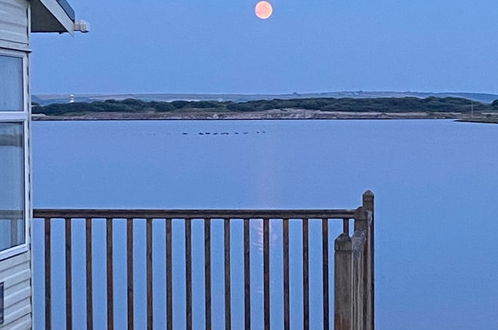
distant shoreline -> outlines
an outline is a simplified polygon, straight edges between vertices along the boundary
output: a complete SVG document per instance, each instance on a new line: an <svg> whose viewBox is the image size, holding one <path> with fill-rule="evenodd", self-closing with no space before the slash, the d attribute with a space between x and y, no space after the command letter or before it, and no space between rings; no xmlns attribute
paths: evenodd
<svg viewBox="0 0 498 330"><path fill-rule="evenodd" d="M460 122L475 123L495 124L498 124L498 118L488 118L485 117L481 118L475 118L457 119L456 121Z"/></svg>
<svg viewBox="0 0 498 330"><path fill-rule="evenodd" d="M422 98L406 97L402 98L305 98L258 100L244 102L222 101L177 100L168 102L160 101L144 101L130 98L122 100L111 99L102 101L59 103L45 105L33 104L33 120L58 121L91 120L351 120L428 119L490 119L494 120L498 119L498 99L489 104L481 103L461 98L449 97L442 98L432 97Z"/></svg>
<svg viewBox="0 0 498 330"><path fill-rule="evenodd" d="M316 110L294 109L274 110L270 110L250 112L185 112L177 113L173 112L163 113L153 112L139 113L117 112L92 113L77 115L59 115L55 116L39 115L32 115L33 121L90 121L113 120L377 120L410 119L448 119L467 120L466 116L460 113L438 112L398 112L394 113L388 112L332 112Z"/></svg>

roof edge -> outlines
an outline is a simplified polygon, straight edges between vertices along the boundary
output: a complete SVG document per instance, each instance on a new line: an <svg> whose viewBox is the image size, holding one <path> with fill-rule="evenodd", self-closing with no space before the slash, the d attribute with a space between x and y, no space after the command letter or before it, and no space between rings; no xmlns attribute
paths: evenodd
<svg viewBox="0 0 498 330"><path fill-rule="evenodd" d="M75 21L75 14L74 10L66 0L56 0L62 8L64 11L73 22Z"/></svg>
<svg viewBox="0 0 498 330"><path fill-rule="evenodd" d="M32 12L31 16L32 20L32 32L57 32L62 33L67 32L73 35L74 31L75 13L71 6L67 2L66 0L31 0L31 4Z"/></svg>

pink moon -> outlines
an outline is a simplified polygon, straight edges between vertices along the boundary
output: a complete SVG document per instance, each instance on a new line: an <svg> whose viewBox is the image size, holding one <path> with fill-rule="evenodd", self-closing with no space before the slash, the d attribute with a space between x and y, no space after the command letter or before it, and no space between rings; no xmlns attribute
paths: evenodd
<svg viewBox="0 0 498 330"><path fill-rule="evenodd" d="M263 19L268 19L272 14L272 10L273 12L272 6L269 2L265 1L261 1L259 2L258 2L255 8L255 13L258 18Z"/></svg>

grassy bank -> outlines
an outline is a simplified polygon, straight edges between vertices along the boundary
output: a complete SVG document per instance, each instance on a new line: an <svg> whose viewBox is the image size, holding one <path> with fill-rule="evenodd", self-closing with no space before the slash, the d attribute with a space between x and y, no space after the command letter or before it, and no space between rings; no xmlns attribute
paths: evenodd
<svg viewBox="0 0 498 330"><path fill-rule="evenodd" d="M235 118L258 119L264 116L277 119L296 118L323 119L357 116L369 118L376 117L407 117L411 117L459 118L463 115L470 113L472 104L475 114L498 112L498 101L491 104L480 103L463 98L447 97L443 98L433 97L423 98L406 97L402 98L306 98L262 100L243 102L221 101L187 101L181 100L169 102L145 101L134 99L97 101L93 102L56 103L43 106L33 103L33 114L56 119L60 116L70 120L70 117L118 119L124 117L140 119L183 119L214 119Z"/></svg>

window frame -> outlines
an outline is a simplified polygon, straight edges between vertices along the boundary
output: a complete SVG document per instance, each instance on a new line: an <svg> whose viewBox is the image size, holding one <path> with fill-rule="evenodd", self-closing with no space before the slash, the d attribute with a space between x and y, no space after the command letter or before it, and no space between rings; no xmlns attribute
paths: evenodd
<svg viewBox="0 0 498 330"><path fill-rule="evenodd" d="M23 90L22 97L22 104L23 110L8 110L4 111L0 110L0 114L7 113L18 113L25 112L29 109L28 107L26 93L28 86L27 87L28 78L26 74L27 72L27 54L24 52L4 49L0 48L0 56L19 58L22 60L22 86Z"/></svg>
<svg viewBox="0 0 498 330"><path fill-rule="evenodd" d="M23 142L24 184L24 243L8 248L0 252L0 261L27 252L31 244L31 237L30 233L31 229L32 210L31 203L31 173L30 169L31 157L31 151L30 142L31 136L30 132L31 122L31 100L29 86L29 77L28 73L29 63L29 57L27 52L13 50L0 47L0 56L6 56L22 58L22 79L23 111L0 111L0 123L21 123L23 127Z"/></svg>

